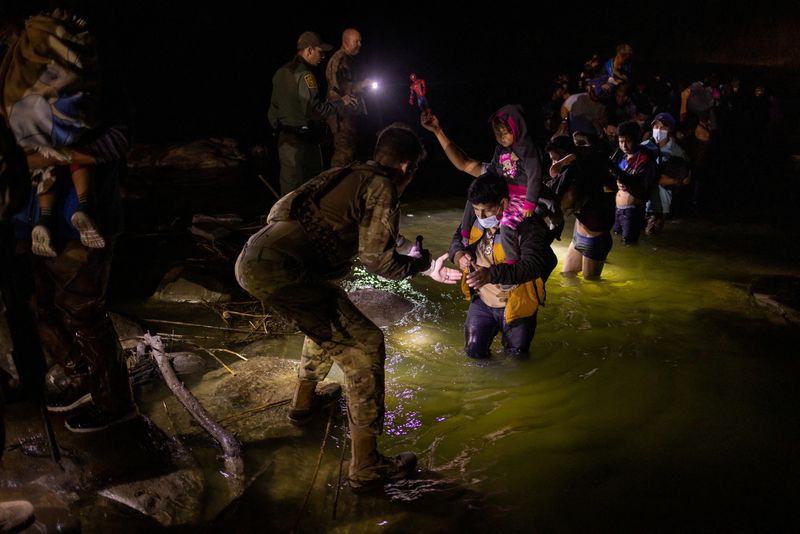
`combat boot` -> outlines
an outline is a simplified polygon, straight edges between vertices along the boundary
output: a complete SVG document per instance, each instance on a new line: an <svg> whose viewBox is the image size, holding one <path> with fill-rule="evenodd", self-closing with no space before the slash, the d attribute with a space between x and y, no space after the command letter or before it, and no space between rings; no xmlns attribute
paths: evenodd
<svg viewBox="0 0 800 534"><path fill-rule="evenodd" d="M410 452L404 452L394 457L386 457L378 453L376 435L360 432L351 431L352 457L349 472L349 485L354 493L361 493L377 489L390 481L408 478L413 472L417 464L417 458L415 454Z"/></svg>
<svg viewBox="0 0 800 534"><path fill-rule="evenodd" d="M319 392L316 391L317 381L311 380L299 380L290 408L288 415L289 420L293 425L301 426L309 423L313 416L332 404L338 400L341 396L342 391L341 386L337 383L330 383L320 388Z"/></svg>

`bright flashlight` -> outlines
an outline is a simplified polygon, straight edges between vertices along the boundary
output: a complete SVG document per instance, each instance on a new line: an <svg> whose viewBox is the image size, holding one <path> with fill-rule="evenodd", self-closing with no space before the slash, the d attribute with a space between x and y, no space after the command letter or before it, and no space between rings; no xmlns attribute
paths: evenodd
<svg viewBox="0 0 800 534"><path fill-rule="evenodd" d="M371 88L373 91L378 90L379 86L379 84L377 81L373 81L371 84Z"/></svg>

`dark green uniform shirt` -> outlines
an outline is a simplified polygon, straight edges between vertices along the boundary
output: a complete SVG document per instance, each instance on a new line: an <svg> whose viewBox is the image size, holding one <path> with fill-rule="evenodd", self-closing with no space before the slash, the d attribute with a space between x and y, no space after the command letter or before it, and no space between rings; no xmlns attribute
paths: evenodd
<svg viewBox="0 0 800 534"><path fill-rule="evenodd" d="M343 110L345 104L340 100L335 102L321 101L319 95L319 86L316 78L307 63L298 55L293 60L277 70L272 80L273 88L268 116L271 127L276 130L281 126L296 127L309 126L309 122L321 120Z"/></svg>

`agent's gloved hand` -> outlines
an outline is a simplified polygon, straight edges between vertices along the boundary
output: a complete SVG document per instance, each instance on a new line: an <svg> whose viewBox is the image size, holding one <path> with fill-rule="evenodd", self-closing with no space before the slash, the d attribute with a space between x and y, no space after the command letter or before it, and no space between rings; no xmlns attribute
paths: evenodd
<svg viewBox="0 0 800 534"><path fill-rule="evenodd" d="M395 244L395 248L398 253L402 255L410 255L410 252L413 247L413 243L401 234L397 238Z"/></svg>
<svg viewBox="0 0 800 534"><path fill-rule="evenodd" d="M444 266L444 262L449 258L447 252L433 261L429 269L421 273L422 274L429 277L438 282L448 284L455 284L461 280L461 273L459 270ZM428 253L428 251L424 249L423 253Z"/></svg>
<svg viewBox="0 0 800 534"><path fill-rule="evenodd" d="M419 251L419 256L414 256L411 254L408 255L420 259L422 264L429 264L432 266L434 262L432 260L430 251L427 249L423 249ZM412 247L412 251L416 246Z"/></svg>
<svg viewBox="0 0 800 534"><path fill-rule="evenodd" d="M407 255L416 258L423 258L423 251L427 253L429 259L430 257L430 252L425 249L421 249L419 242L417 242L408 251Z"/></svg>

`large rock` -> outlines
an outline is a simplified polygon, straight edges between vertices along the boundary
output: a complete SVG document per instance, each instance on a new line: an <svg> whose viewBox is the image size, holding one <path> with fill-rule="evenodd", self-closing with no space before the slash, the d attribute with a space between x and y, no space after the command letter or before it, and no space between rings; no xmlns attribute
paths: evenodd
<svg viewBox="0 0 800 534"><path fill-rule="evenodd" d="M166 302L187 303L202 303L206 302L210 303L227 302L231 301L231 295L215 280L210 278L201 283L190 281L183 278L178 278L177 280L165 282L159 287L151 298L156 301Z"/></svg>
<svg viewBox="0 0 800 534"><path fill-rule="evenodd" d="M132 168L164 167L187 170L206 169L227 169L239 167L245 162L246 158L237 148L237 144L235 140L228 138L212 138L193 141L187 144L169 146L165 148L152 145L134 145L128 158L128 166Z"/></svg>
<svg viewBox="0 0 800 534"><path fill-rule="evenodd" d="M363 313L378 326L387 326L395 324L399 322L410 312L415 308L415 304L409 300L393 293L378 289L369 288L352 291L347 295L359 309Z"/></svg>
<svg viewBox="0 0 800 534"><path fill-rule="evenodd" d="M750 291L756 303L770 311L775 319L796 325L800 325L800 277L794 276L769 276L754 280Z"/></svg>
<svg viewBox="0 0 800 534"><path fill-rule="evenodd" d="M236 374L232 375L223 368L205 374L200 382L192 389L192 393L216 421L233 433L244 443L259 441L266 439L298 435L299 430L287 421L287 407L292 398L297 381L296 361L286 359L263 356L229 364ZM173 397L165 399L166 409L157 411L151 416L156 424L179 435L205 435L205 431L197 425L179 402ZM343 381L342 373L337 369L332 371L323 386L335 380Z"/></svg>
<svg viewBox="0 0 800 534"><path fill-rule="evenodd" d="M175 526L196 523L199 519L199 512L202 508L202 501L204 485L204 478L200 469L182 469L165 475L145 480L140 480L125 484L116 485L100 491L98 494L109 499L116 501L155 519L164 526Z"/></svg>
<svg viewBox="0 0 800 534"><path fill-rule="evenodd" d="M35 505L52 509L53 521L62 522L70 509L81 506L96 507L98 494L125 504L167 525L189 524L200 522L203 508L204 477L188 449L155 426L145 417L115 426L113 431L88 434L75 434L64 429L58 415L50 415L62 456L58 467L50 459L47 441L42 434L41 420L37 408L24 402L7 405L6 424L8 450L4 456L0 488L0 499L13 497L9 489L22 488ZM45 532L70 532L48 525Z"/></svg>

